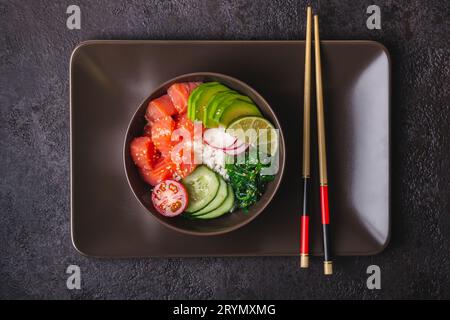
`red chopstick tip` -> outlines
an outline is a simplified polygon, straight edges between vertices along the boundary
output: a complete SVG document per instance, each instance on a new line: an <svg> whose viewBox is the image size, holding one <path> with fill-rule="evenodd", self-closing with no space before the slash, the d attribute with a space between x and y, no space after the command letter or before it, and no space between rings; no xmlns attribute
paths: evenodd
<svg viewBox="0 0 450 320"><path fill-rule="evenodd" d="M320 186L320 192L321 210L322 224L329 224L329 210L328 191L328 186L324 185L322 186Z"/></svg>
<svg viewBox="0 0 450 320"><path fill-rule="evenodd" d="M300 249L300 253L304 255L308 255L309 251L309 216L305 215L302 215L301 220L301 238Z"/></svg>

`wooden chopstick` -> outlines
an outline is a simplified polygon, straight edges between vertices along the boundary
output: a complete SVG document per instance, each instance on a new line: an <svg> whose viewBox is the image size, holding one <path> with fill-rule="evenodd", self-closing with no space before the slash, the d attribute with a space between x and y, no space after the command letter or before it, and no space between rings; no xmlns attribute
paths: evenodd
<svg viewBox="0 0 450 320"><path fill-rule="evenodd" d="M320 184L320 196L321 212L323 232L324 256L324 271L325 275L331 275L333 272L330 248L330 230L328 194L328 187L327 168L326 153L325 128L323 100L322 77L320 49L319 24L318 16L317 14L314 15L315 53L315 65L316 87L317 113L318 139L319 162Z"/></svg>
<svg viewBox="0 0 450 320"><path fill-rule="evenodd" d="M312 8L308 5L307 10L306 41L305 46L305 63L304 86L304 106L303 129L303 155L302 168L303 190L303 205L301 221L300 257L300 268L309 268L309 204L310 166L310 114L311 92L311 44Z"/></svg>

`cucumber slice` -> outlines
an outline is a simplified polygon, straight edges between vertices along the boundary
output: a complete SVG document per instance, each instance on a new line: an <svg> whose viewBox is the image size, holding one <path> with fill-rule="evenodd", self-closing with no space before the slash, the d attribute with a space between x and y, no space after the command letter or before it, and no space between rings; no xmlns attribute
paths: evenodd
<svg viewBox="0 0 450 320"><path fill-rule="evenodd" d="M215 85L211 85L207 87L204 88L194 102L195 112L195 120L202 121L205 108L208 103L214 96L217 93L230 90L229 88L221 84L217 84Z"/></svg>
<svg viewBox="0 0 450 320"><path fill-rule="evenodd" d="M219 176L218 177L218 178L220 182L219 189L216 196L215 197L207 206L200 210L190 214L192 215L190 216L195 217L207 213L218 208L224 201L227 197L228 195L228 191L227 184L223 178Z"/></svg>
<svg viewBox="0 0 450 320"><path fill-rule="evenodd" d="M228 191L228 195L226 199L224 201L218 208L207 213L199 216L196 216L195 219L201 219L203 220L216 218L221 216L229 212L233 209L234 205L234 193L232 188L229 184L227 187Z"/></svg>
<svg viewBox="0 0 450 320"><path fill-rule="evenodd" d="M189 203L186 212L190 213L198 211L207 206L216 196L219 189L220 182L215 172L214 172L205 166L200 166L185 178L181 181L187 190L189 198Z"/></svg>

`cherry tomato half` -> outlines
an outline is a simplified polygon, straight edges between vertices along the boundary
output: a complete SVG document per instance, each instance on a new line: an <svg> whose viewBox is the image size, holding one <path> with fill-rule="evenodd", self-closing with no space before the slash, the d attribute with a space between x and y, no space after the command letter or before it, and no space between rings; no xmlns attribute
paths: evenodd
<svg viewBox="0 0 450 320"><path fill-rule="evenodd" d="M182 213L186 208L188 204L188 195L186 190L184 186L179 182L172 180L165 180L156 185L153 190L151 196L152 202L155 208L158 212L164 216L169 217L174 217Z"/></svg>

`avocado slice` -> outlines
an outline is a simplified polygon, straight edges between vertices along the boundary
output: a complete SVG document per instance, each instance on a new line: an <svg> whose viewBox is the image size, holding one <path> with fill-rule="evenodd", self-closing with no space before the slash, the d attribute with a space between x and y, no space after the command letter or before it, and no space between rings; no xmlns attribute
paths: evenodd
<svg viewBox="0 0 450 320"><path fill-rule="evenodd" d="M218 127L218 123L213 118L213 116L218 106L231 97L235 97L240 95L238 93L232 90L227 91L221 92L217 94L210 100L205 109L205 111L203 117L203 122L207 128L213 128Z"/></svg>
<svg viewBox="0 0 450 320"><path fill-rule="evenodd" d="M230 90L229 88L221 84L214 84L216 85L211 85L204 88L194 102L195 114L195 120L197 120L202 121L205 108L208 103L214 96L217 93Z"/></svg>
<svg viewBox="0 0 450 320"><path fill-rule="evenodd" d="M249 97L238 94L239 95L230 96L219 104L215 110L213 111L212 118L216 123L218 123L223 112L230 105L236 100L238 100L243 101L248 103L252 103L252 101Z"/></svg>
<svg viewBox="0 0 450 320"><path fill-rule="evenodd" d="M219 120L219 124L226 127L234 120L244 116L262 116L258 108L255 104L244 101L238 99L233 102L226 108L224 110L221 115Z"/></svg>
<svg viewBox="0 0 450 320"><path fill-rule="evenodd" d="M200 85L192 91L188 99L188 109L187 113L190 120L195 120L195 109L196 103L200 95L204 90L205 88L219 84L218 82L207 82L209 83L204 83Z"/></svg>

